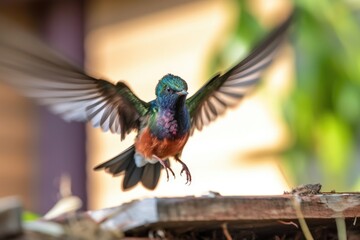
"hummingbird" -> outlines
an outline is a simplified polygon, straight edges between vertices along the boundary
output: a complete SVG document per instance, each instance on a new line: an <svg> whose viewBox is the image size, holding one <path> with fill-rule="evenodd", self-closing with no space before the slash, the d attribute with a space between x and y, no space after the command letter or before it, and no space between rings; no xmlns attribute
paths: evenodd
<svg viewBox="0 0 360 240"><path fill-rule="evenodd" d="M144 101L135 94L123 80L113 83L107 80L92 77L83 70L58 54L35 37L19 29L13 28L9 31L9 24L0 23L0 79L18 88L27 96L36 100L67 121L88 121L95 127L99 127L104 131L119 134L122 141L132 130L137 132L134 144L118 155L94 168L95 171L103 169L114 176L124 175L122 186L123 190L128 190L141 182L145 188L152 190L157 186L162 168L166 171L168 181L171 173L175 178L175 174L171 167L169 159L172 158L182 166L180 175L185 174L187 184L191 184L192 176L187 164L181 159L182 152L190 136L197 130L201 131L203 127L207 125L221 115L228 109L237 105L259 82L261 75L274 58L285 37L291 21L291 16L271 32L252 50L248 56L224 73L215 75L190 97L188 97L188 86L185 80L178 76L171 74L167 74L160 79L155 88L155 99L149 102Z"/></svg>

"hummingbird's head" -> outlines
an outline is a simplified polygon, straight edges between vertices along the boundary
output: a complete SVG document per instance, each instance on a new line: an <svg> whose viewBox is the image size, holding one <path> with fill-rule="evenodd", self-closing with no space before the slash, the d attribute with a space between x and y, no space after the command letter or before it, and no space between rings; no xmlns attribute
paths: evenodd
<svg viewBox="0 0 360 240"><path fill-rule="evenodd" d="M159 81L156 87L156 94L158 101L159 104L163 107L168 107L175 106L181 99L184 103L188 93L187 91L188 89L187 84L184 80L177 76L175 76L171 74L167 74Z"/></svg>

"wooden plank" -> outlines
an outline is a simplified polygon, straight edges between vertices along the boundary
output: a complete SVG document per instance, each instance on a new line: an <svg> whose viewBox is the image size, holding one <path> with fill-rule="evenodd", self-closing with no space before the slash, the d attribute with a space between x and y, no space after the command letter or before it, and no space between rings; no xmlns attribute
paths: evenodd
<svg viewBox="0 0 360 240"><path fill-rule="evenodd" d="M168 228L204 226L204 224L235 223L243 223L239 227L245 228L251 226L265 227L274 222L280 225L281 221L296 221L298 218L295 211L294 204L294 199L300 203L302 213L305 219L324 220L331 220L337 217L341 217L354 219L360 215L360 193L339 193L337 194L323 194L299 196L295 196L290 194L275 196L254 196L212 197L157 198L153 198L130 202L119 207L91 212L89 213L96 221L101 222L103 227L111 229L120 229L124 231L141 231L158 227Z"/></svg>
<svg viewBox="0 0 360 240"><path fill-rule="evenodd" d="M22 232L21 216L22 212L22 205L19 199L15 197L8 197L4 198L0 198L0 238L3 239L7 237L11 237L20 235Z"/></svg>
<svg viewBox="0 0 360 240"><path fill-rule="evenodd" d="M140 226L158 222L159 221L158 206L158 199L154 198L150 198L139 201L135 201L121 205L121 206L113 208L90 212L89 211L89 215L98 222L103 222L103 226L107 227L111 229L116 229L127 230L139 227Z"/></svg>

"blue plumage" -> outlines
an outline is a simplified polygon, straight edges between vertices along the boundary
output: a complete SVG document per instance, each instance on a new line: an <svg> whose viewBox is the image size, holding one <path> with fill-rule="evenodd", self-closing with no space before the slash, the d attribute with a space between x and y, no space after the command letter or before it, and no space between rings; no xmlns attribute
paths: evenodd
<svg viewBox="0 0 360 240"><path fill-rule="evenodd" d="M160 80L156 88L156 100L154 100L152 105L153 109L149 124L152 134L161 140L165 138L173 139L177 137L182 137L190 131L190 116L186 105L187 87L187 83L179 77L171 74L168 74Z"/></svg>

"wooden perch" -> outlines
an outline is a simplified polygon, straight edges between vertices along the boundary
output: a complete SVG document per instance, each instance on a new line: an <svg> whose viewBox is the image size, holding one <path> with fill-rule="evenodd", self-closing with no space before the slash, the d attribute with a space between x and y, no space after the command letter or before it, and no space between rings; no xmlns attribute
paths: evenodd
<svg viewBox="0 0 360 240"><path fill-rule="evenodd" d="M227 239L304 239L304 224L309 236L315 236L307 239L337 239L338 230L337 226L342 225L342 238L360 237L359 227L360 223L357 219L360 214L360 193L318 193L298 191L282 195L272 196L222 196L214 195L203 197L153 198L133 201L117 207L82 213L63 216L52 220L65 226L73 226L77 222L92 222L93 231L87 230L92 237L101 230L112 234L110 239L119 239L123 237L127 239Z"/></svg>
<svg viewBox="0 0 360 240"><path fill-rule="evenodd" d="M97 221L101 221L104 227L114 228L118 228L124 231L139 231L158 227L165 228L173 228L180 225L184 227L194 226L196 224L231 222L237 222L241 223L239 227L246 228L250 225L255 226L257 225L262 226L266 223L277 222L278 220L285 221L298 220L293 203L294 195L281 195L279 196L247 196L225 197L217 197L211 198L207 197L161 198L154 198L131 202L118 207L90 212L89 214ZM360 194L352 193L347 194L321 194L309 196L297 196L300 200L302 213L305 219L333 219L337 217L351 218L354 219L360 215Z"/></svg>

